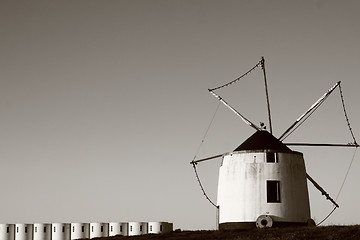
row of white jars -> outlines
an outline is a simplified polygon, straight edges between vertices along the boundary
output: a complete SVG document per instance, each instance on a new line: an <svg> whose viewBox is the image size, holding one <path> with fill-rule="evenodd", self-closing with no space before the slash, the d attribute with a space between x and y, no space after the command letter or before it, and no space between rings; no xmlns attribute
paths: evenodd
<svg viewBox="0 0 360 240"><path fill-rule="evenodd" d="M150 233L156 234L160 233L171 232L173 229L173 224L166 222L131 222L127 223L115 222L110 223L60 223L46 224L42 223L32 224L0 224L0 240L70 240L82 238L89 238L113 236L119 235L130 236L140 235Z"/></svg>

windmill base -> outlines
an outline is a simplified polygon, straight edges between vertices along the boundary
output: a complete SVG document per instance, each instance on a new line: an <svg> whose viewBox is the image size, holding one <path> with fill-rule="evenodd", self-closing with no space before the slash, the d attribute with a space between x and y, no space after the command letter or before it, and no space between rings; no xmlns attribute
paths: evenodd
<svg viewBox="0 0 360 240"><path fill-rule="evenodd" d="M247 229L256 228L256 223L255 221L253 222L234 222L220 223L219 226L219 230L223 230L242 229ZM302 226L306 226L310 225L306 222L273 222L272 227L287 227Z"/></svg>

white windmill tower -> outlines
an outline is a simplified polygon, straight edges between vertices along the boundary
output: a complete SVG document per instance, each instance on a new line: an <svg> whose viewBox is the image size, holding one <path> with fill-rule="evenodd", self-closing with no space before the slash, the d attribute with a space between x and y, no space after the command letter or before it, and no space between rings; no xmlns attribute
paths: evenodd
<svg viewBox="0 0 360 240"><path fill-rule="evenodd" d="M334 204L334 209L340 207L306 172L303 154L290 149L288 145L326 146L358 147L350 126L344 106L345 117L354 142L350 144L320 144L298 143L283 143L282 141L309 117L338 86L339 88L343 105L344 103L339 81L331 88L303 114L278 138L272 135L272 129L270 108L265 70L264 57L260 62L242 76L222 86L209 90L217 99L229 108L246 123L257 131L232 152L203 159L195 160L196 156L192 162L196 175L205 196L217 209L218 227L222 229L236 229L241 228L283 226L294 225L316 225L311 218L307 184L307 180L311 181L318 190L329 200ZM261 65L264 76L270 132L266 131L263 125L258 127L232 107L221 97L215 93L216 90L230 85L242 78ZM217 204L213 203L206 194L201 184L196 168L197 163L221 157L222 161L219 173Z"/></svg>

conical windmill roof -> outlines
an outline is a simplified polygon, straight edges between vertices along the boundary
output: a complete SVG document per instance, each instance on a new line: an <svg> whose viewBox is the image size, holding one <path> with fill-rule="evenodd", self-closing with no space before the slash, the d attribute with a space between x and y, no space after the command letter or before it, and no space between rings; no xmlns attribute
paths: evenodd
<svg viewBox="0 0 360 240"><path fill-rule="evenodd" d="M284 144L267 131L256 131L256 132L235 149L234 151L250 150L266 150L289 151L293 151L290 149Z"/></svg>

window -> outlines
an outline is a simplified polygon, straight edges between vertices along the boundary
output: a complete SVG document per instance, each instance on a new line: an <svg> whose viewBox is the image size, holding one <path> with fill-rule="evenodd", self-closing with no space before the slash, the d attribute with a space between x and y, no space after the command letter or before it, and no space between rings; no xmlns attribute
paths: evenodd
<svg viewBox="0 0 360 240"><path fill-rule="evenodd" d="M46 227L44 227L44 231L46 234Z"/></svg>
<svg viewBox="0 0 360 240"><path fill-rule="evenodd" d="M101 232L103 232L103 226L101 226Z"/></svg>
<svg viewBox="0 0 360 240"><path fill-rule="evenodd" d="M162 224L161 226L160 224L160 232L164 231L162 230L163 228Z"/></svg>
<svg viewBox="0 0 360 240"><path fill-rule="evenodd" d="M65 227L63 225L62 229L62 232L65 232Z"/></svg>
<svg viewBox="0 0 360 240"><path fill-rule="evenodd" d="M73 232L75 232L75 227L73 225Z"/></svg>
<svg viewBox="0 0 360 240"><path fill-rule="evenodd" d="M86 231L85 230L85 227L83 225L82 227L82 232Z"/></svg>
<svg viewBox="0 0 360 240"><path fill-rule="evenodd" d="M266 162L269 163L278 163L278 158L277 153L266 153Z"/></svg>
<svg viewBox="0 0 360 240"><path fill-rule="evenodd" d="M94 226L92 226L92 232L94 232Z"/></svg>
<svg viewBox="0 0 360 240"><path fill-rule="evenodd" d="M17 229L17 234L19 231L19 227L15 228Z"/></svg>
<svg viewBox="0 0 360 240"><path fill-rule="evenodd" d="M120 226L120 232L122 232L122 226Z"/></svg>
<svg viewBox="0 0 360 240"><path fill-rule="evenodd" d="M280 181L272 180L268 180L267 183L267 202L270 203L280 203Z"/></svg>
<svg viewBox="0 0 360 240"><path fill-rule="evenodd" d="M152 225L150 225L150 231L152 231Z"/></svg>
<svg viewBox="0 0 360 240"><path fill-rule="evenodd" d="M113 226L111 226L111 232L113 232Z"/></svg>
<svg viewBox="0 0 360 240"><path fill-rule="evenodd" d="M130 226L130 231L132 231L132 226Z"/></svg>
<svg viewBox="0 0 360 240"><path fill-rule="evenodd" d="M56 227L54 225L53 232L56 232Z"/></svg>
<svg viewBox="0 0 360 240"><path fill-rule="evenodd" d="M140 232L142 232L142 225L140 225Z"/></svg>
<svg viewBox="0 0 360 240"><path fill-rule="evenodd" d="M25 227L25 233L27 233L27 227Z"/></svg>
<svg viewBox="0 0 360 240"><path fill-rule="evenodd" d="M7 233L9 233L9 227L7 227Z"/></svg>

